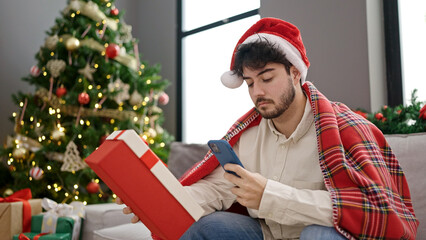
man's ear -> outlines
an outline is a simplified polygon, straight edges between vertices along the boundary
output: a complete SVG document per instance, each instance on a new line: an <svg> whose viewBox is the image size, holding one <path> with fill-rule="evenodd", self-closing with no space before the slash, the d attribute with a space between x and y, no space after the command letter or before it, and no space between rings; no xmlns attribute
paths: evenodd
<svg viewBox="0 0 426 240"><path fill-rule="evenodd" d="M301 73L300 72L295 66L291 66L290 69L290 75L293 81L293 84L296 85L300 82L301 77Z"/></svg>

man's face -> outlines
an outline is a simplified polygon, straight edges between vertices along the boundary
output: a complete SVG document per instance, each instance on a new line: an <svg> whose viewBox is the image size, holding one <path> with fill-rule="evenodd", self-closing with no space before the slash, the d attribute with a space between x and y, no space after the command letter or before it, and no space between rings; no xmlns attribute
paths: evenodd
<svg viewBox="0 0 426 240"><path fill-rule="evenodd" d="M250 96L257 109L264 118L271 119L279 117L289 108L295 97L295 89L292 78L286 70L283 64L273 63L268 63L266 66L260 69L251 69L244 67L243 70L243 78L246 82L248 86Z"/></svg>

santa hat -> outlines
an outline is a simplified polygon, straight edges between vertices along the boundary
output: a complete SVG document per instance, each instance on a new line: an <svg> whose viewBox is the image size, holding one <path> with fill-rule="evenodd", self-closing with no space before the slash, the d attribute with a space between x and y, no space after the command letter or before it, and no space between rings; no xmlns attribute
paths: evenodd
<svg viewBox="0 0 426 240"><path fill-rule="evenodd" d="M276 18L263 18L246 31L240 39L235 47L231 61L230 71L225 72L221 77L221 80L224 85L229 88L237 88L243 83L243 79L232 71L234 63L235 54L240 44L244 44L259 41L267 41L273 44L284 53L287 59L291 63L300 71L302 85L305 81L306 77L309 65L310 65L309 61L306 55L306 51L302 41L301 35L299 29L292 24Z"/></svg>

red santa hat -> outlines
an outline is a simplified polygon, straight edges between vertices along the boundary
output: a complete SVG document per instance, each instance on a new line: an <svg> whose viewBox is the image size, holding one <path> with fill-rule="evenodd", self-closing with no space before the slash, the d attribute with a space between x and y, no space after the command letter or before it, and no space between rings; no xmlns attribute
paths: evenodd
<svg viewBox="0 0 426 240"><path fill-rule="evenodd" d="M259 41L268 41L278 47L285 55L288 60L300 71L302 84L304 83L310 63L306 55L306 51L302 41L301 35L299 29L292 24L282 20L274 18L263 18L256 23L244 33L236 45L231 61L230 71L225 72L221 77L221 80L224 85L229 88L237 88L243 83L243 79L233 72L235 54L240 44L244 44Z"/></svg>

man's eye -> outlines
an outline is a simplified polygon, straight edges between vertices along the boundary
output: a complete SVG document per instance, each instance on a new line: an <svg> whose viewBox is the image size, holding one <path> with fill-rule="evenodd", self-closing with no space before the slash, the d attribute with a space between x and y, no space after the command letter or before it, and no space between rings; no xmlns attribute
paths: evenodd
<svg viewBox="0 0 426 240"><path fill-rule="evenodd" d="M248 88L249 87L252 87L253 86L253 82L249 83L247 83Z"/></svg>
<svg viewBox="0 0 426 240"><path fill-rule="evenodd" d="M264 82L268 82L272 80L272 78L266 78L268 79L263 79Z"/></svg>

